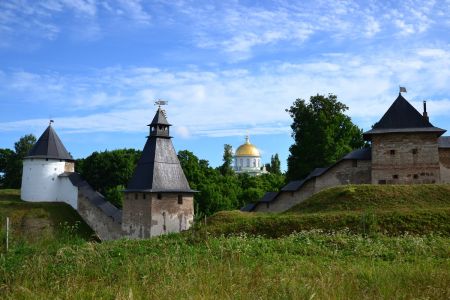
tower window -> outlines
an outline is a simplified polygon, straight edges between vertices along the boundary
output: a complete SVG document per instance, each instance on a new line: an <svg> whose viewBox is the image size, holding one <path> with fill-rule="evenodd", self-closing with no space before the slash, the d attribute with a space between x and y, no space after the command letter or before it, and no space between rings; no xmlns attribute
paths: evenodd
<svg viewBox="0 0 450 300"><path fill-rule="evenodd" d="M412 154L415 155L418 153L418 149L412 149Z"/></svg>
<svg viewBox="0 0 450 300"><path fill-rule="evenodd" d="M414 179L418 179L418 174L414 174L413 177Z"/></svg>
<svg viewBox="0 0 450 300"><path fill-rule="evenodd" d="M353 160L352 163L352 167L354 167L354 168L358 167L358 161L357 160Z"/></svg>
<svg viewBox="0 0 450 300"><path fill-rule="evenodd" d="M396 174L392 176L394 180L395 179L398 179L400 177Z"/></svg>
<svg viewBox="0 0 450 300"><path fill-rule="evenodd" d="M146 194L144 192L142 195L143 200L144 199L146 199Z"/></svg>
<svg viewBox="0 0 450 300"><path fill-rule="evenodd" d="M395 155L395 152L397 151L393 150L390 150L390 155Z"/></svg>
<svg viewBox="0 0 450 300"><path fill-rule="evenodd" d="M157 194L157 199L162 199L162 194L160 193Z"/></svg>
<svg viewBox="0 0 450 300"><path fill-rule="evenodd" d="M181 204L179 205L183 204L183 196L182 195L178 195L178 204Z"/></svg>
<svg viewBox="0 0 450 300"><path fill-rule="evenodd" d="M135 200L139 199L138 198L138 194L137 193L133 194L135 195Z"/></svg>
<svg viewBox="0 0 450 300"><path fill-rule="evenodd" d="M386 180L380 180L379 179L378 184L386 184Z"/></svg>

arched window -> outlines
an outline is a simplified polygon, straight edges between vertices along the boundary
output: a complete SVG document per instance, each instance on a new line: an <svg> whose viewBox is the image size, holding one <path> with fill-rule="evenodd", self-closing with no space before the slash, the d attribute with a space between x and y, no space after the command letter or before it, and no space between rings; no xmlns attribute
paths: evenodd
<svg viewBox="0 0 450 300"><path fill-rule="evenodd" d="M253 159L253 167L254 167L258 166L256 164L256 159Z"/></svg>
<svg viewBox="0 0 450 300"><path fill-rule="evenodd" d="M251 159L247 158L247 167L250 167L250 160Z"/></svg>

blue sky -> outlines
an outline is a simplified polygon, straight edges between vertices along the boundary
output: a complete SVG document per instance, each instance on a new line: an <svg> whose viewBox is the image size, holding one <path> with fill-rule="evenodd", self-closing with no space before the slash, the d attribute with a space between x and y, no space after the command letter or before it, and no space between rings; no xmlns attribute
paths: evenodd
<svg viewBox="0 0 450 300"><path fill-rule="evenodd" d="M428 109L432 124L450 130L450 1L186 1L148 1L128 0L106 1L82 0L2 0L0 4L0 148L10 148L23 134L32 133L38 136L44 131L50 118L55 120L55 128L66 146L75 158L85 157L94 151L129 147L143 148L148 124L155 112L154 100L160 98L170 101L167 110L176 150L188 149L217 167L220 163L225 142L239 147L248 131L252 142L260 148L266 163L272 154L279 153L284 167L290 144L290 118L285 111L297 97L307 99L312 95L333 93L350 108L348 113L356 124L366 130L379 119L396 97L400 85L407 88L406 98L421 111L421 100L428 100Z"/></svg>

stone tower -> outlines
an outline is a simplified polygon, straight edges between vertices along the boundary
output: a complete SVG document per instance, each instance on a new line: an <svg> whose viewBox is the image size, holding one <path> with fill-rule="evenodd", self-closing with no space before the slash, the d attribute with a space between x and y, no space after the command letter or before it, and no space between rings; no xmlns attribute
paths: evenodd
<svg viewBox="0 0 450 300"><path fill-rule="evenodd" d="M446 130L435 127L430 123L426 110L426 104L424 101L424 111L422 115L400 94L381 119L374 125L372 129L364 133L364 138L372 143L372 184L402 184L425 183L441 183L440 176L439 153L438 139Z"/></svg>
<svg viewBox="0 0 450 300"><path fill-rule="evenodd" d="M76 209L77 207L77 193L75 188L61 180L60 175L74 172L74 159L66 149L50 123L50 124L24 159L23 162L23 167L21 191L21 198L25 201L38 202L43 201L50 202L52 201L65 202L71 205Z"/></svg>
<svg viewBox="0 0 450 300"><path fill-rule="evenodd" d="M194 212L193 196L195 191L191 190L178 159L169 134L170 125L167 121L164 111L159 107L149 127L150 133L133 175L125 191L123 206L122 230L129 238L147 238L171 232L178 232L188 229L193 222Z"/></svg>

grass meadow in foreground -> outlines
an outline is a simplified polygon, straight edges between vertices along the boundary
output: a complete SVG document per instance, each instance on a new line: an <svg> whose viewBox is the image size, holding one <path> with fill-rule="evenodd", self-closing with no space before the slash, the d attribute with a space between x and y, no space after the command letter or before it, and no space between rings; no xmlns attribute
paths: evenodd
<svg viewBox="0 0 450 300"><path fill-rule="evenodd" d="M21 243L14 245L11 252L0 256L0 293L4 299L158 299L388 299L450 299L450 239L444 236L432 235L417 236L407 235L392 237L379 235L371 237L365 237L347 232L329 233L310 231L297 233L276 239L245 235L224 237L172 235L141 241L123 240L103 243L85 242L80 240L54 245Z"/></svg>

